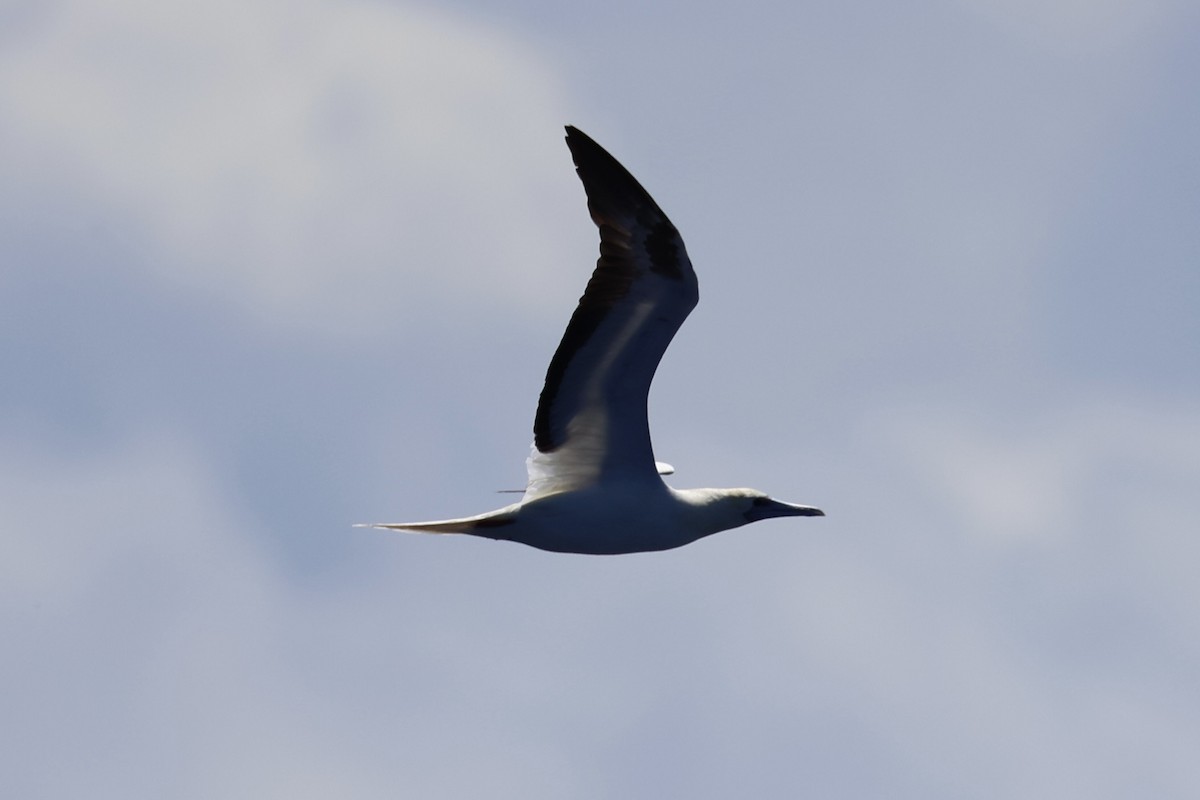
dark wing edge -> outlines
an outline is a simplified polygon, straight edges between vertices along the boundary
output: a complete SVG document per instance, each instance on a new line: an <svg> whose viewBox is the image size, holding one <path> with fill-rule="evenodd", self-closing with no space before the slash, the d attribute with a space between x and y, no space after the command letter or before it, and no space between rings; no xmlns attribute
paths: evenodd
<svg viewBox="0 0 1200 800"><path fill-rule="evenodd" d="M586 134L568 125L566 140L587 195L589 212L600 232L600 254L597 264L548 368L534 423L534 445L539 452L550 453L565 444L571 414L556 413L556 402L573 359L607 319L624 311L618 307L638 281L654 275L655 294L647 297L658 304L657 329L634 337L625 347L658 347L653 359L640 358L639 367L647 390L660 357L674 334L698 300L697 281L678 231L638 181L614 158Z"/></svg>

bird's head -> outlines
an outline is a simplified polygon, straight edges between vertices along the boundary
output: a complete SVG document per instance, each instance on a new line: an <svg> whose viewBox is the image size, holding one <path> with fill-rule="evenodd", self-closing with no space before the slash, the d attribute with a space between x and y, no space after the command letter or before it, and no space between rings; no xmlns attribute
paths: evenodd
<svg viewBox="0 0 1200 800"><path fill-rule="evenodd" d="M731 502L736 502L743 517L747 523L769 518L788 516L824 516L823 511L815 507L788 503L774 499L763 493L755 490L744 489L732 491L739 493L732 496Z"/></svg>
<svg viewBox="0 0 1200 800"><path fill-rule="evenodd" d="M790 516L824 516L824 512L815 507L788 503L774 499L762 492L751 489L740 488L736 489L707 489L681 490L676 493L683 497L701 519L700 525L709 533L730 529L768 518Z"/></svg>

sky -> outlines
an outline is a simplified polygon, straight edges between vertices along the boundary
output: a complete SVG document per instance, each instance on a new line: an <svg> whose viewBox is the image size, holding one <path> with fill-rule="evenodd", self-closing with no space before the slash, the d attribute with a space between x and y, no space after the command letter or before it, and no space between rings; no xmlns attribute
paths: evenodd
<svg viewBox="0 0 1200 800"><path fill-rule="evenodd" d="M1200 346L1199 10L1185 0L944 0L912 4L479 2L14 0L0 3L0 675L0 793L7 797L184 798L470 797L1191 798L1200 793ZM509 543L352 529L357 522L442 518L487 511L520 486L543 372L596 259L597 238L561 135L568 122L593 135L638 177L681 230L700 279L701 302L667 354L650 399L657 457L675 464L674 486L750 486L826 510L827 518L765 521L670 552L617 557L558 556Z"/></svg>

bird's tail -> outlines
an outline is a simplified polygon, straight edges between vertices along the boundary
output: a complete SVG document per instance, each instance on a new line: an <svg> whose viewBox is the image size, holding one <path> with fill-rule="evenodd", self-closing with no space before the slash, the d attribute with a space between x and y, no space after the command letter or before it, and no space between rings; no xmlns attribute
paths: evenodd
<svg viewBox="0 0 1200 800"><path fill-rule="evenodd" d="M515 523L517 519L517 511L515 505L499 510L466 518L425 522L399 523L367 523L354 526L425 533L454 533L469 534L496 539L506 539L504 532L506 527Z"/></svg>

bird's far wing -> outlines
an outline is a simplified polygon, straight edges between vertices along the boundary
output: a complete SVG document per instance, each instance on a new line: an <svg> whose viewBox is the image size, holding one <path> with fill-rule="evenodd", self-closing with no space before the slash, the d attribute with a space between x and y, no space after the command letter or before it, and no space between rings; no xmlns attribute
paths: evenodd
<svg viewBox="0 0 1200 800"><path fill-rule="evenodd" d="M645 190L621 164L585 134L568 125L566 139L587 195L589 211L600 232L600 259L548 369L534 422L534 445L528 462L529 478L526 499L575 488L608 478L657 480L647 420L647 397L653 375L673 336L698 301L697 280L678 231Z"/></svg>

